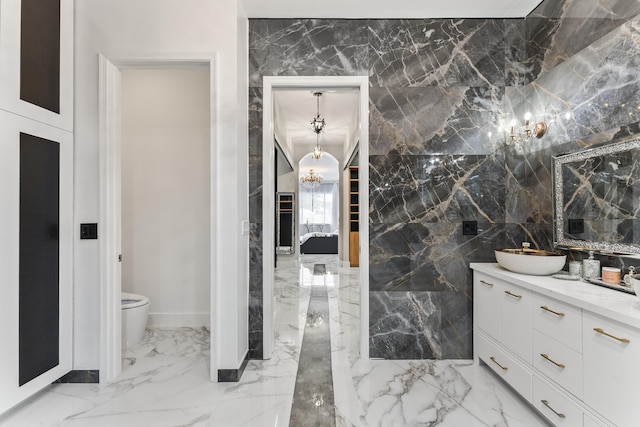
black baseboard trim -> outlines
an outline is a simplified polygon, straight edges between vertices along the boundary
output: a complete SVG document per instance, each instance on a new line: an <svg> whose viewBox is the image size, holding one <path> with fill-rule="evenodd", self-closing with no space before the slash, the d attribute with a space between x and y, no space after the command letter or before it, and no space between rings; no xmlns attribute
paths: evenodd
<svg viewBox="0 0 640 427"><path fill-rule="evenodd" d="M99 370L73 370L68 373L54 382L55 383L99 383Z"/></svg>
<svg viewBox="0 0 640 427"><path fill-rule="evenodd" d="M218 369L218 382L238 382L240 379L247 365L249 358L247 353L241 365L238 369Z"/></svg>

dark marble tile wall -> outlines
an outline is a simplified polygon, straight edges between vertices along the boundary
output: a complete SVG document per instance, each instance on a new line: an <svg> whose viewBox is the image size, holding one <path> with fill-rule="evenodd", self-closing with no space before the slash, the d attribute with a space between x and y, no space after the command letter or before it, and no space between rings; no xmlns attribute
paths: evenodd
<svg viewBox="0 0 640 427"><path fill-rule="evenodd" d="M371 82L370 99L370 356L389 359L432 358L468 358L472 356L472 292L469 262L493 260L492 249L504 243L505 213L505 177L504 158L496 149L494 136L488 133L498 126L502 115L506 84L517 84L517 72L524 57L521 20L475 20L383 20L370 22ZM479 236L463 236L460 229L462 220L478 220ZM508 45L507 41L522 41L520 47Z"/></svg>
<svg viewBox="0 0 640 427"><path fill-rule="evenodd" d="M552 156L606 143L619 137L638 133L640 118L640 17L640 2L633 0L546 0L526 19L526 87L506 91L506 113L523 114L526 110L549 124L549 130L542 139L529 142L523 147L510 147L505 151L508 180L518 184L509 191L506 205L516 210L519 225L507 233L507 244L518 244L520 238L528 238L539 247L551 248L553 244L551 178ZM603 265L622 266L631 262L623 258L603 257ZM579 259L584 255L573 252L572 258Z"/></svg>
<svg viewBox="0 0 640 427"><path fill-rule="evenodd" d="M369 44L371 52L369 70L372 86L377 87L467 86L479 86L484 87L492 85L502 86L505 82L504 25L503 20L480 19L432 19L430 20L379 20L369 21Z"/></svg>
<svg viewBox="0 0 640 427"><path fill-rule="evenodd" d="M249 31L250 42L249 51L249 87L262 87L262 76L344 76L367 75L369 58L368 48L367 20L281 19L251 19Z"/></svg>
<svg viewBox="0 0 640 427"><path fill-rule="evenodd" d="M524 50L524 20L481 19L383 20L254 20L250 20L251 148L250 168L260 167L261 126L257 122L260 113L262 77L266 75L368 75L370 79L370 288L370 356L389 358L470 358L472 354L472 294L469 261L493 261L492 249L505 243L506 198L504 154L496 149L495 134L488 133L499 125L503 109L506 85L521 85L521 71L526 58ZM261 275L259 271L261 236L258 227L252 236L251 299L252 355L257 355L262 347L259 343ZM251 172L252 222L260 223L261 178ZM478 220L479 236L461 236L461 220Z"/></svg>
<svg viewBox="0 0 640 427"><path fill-rule="evenodd" d="M518 246L526 240L541 248L552 248L551 156L598 142L612 135L637 131L640 120L638 89L638 1L545 0L527 20L477 19L439 20L250 20L250 128L251 260L250 345L252 358L262 354L261 193L261 89L263 76L322 75L368 75L370 79L370 331L370 356L386 358L468 358L472 356L472 292L469 262L494 262L493 248ZM523 145L507 145L499 127L507 117L522 117L527 110L550 125L547 136ZM478 220L478 236L462 236L461 220Z"/></svg>
<svg viewBox="0 0 640 427"><path fill-rule="evenodd" d="M527 18L526 38L529 42L527 49L528 62L531 67L529 77L531 82L537 76L546 72L573 56L630 19L640 13L640 2L633 0L545 0Z"/></svg>
<svg viewBox="0 0 640 427"><path fill-rule="evenodd" d="M263 181L262 172L262 91L262 87L251 87L249 91L249 216L250 220L249 257L249 357L253 359L261 359L263 355L263 306L262 273L263 269L262 242L262 185Z"/></svg>
<svg viewBox="0 0 640 427"><path fill-rule="evenodd" d="M250 290L249 313L249 353L251 358L263 358L262 325L263 306L262 241L263 237L262 219L262 76L310 76L317 75L328 76L367 75L369 58L368 35L367 21L355 20L279 19L259 20L250 20L249 73L249 122L249 180L251 233L250 238Z"/></svg>

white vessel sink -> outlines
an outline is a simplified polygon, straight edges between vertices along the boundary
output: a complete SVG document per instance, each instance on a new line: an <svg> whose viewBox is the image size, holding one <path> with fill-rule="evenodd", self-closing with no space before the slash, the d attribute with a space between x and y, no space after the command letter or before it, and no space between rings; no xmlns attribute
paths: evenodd
<svg viewBox="0 0 640 427"><path fill-rule="evenodd" d="M550 275L558 272L564 267L566 260L566 255L561 255L548 251L523 248L521 249L499 249L495 250L495 256L499 265L508 270L518 273L532 275Z"/></svg>

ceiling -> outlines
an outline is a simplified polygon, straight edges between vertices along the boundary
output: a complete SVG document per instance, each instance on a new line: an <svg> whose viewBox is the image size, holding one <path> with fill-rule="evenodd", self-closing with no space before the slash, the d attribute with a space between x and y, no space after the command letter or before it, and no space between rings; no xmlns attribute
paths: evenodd
<svg viewBox="0 0 640 427"><path fill-rule="evenodd" d="M349 138L353 138L359 124L358 110L359 104L359 92L355 90L307 89L298 90L274 90L273 94L274 106L274 119L276 134L280 142L292 146L306 145L311 147L316 144L316 134L312 131L310 123L316 114L316 99L313 92L321 92L319 103L320 114L325 120L326 126L319 136L319 146L336 145L342 146Z"/></svg>
<svg viewBox="0 0 640 427"><path fill-rule="evenodd" d="M316 2L296 0L242 0L247 16L251 18L335 18L355 19L360 18L366 19L423 18L525 18L542 0L397 0L393 1L385 0L325 0L321 2Z"/></svg>
<svg viewBox="0 0 640 427"><path fill-rule="evenodd" d="M300 152L310 152L318 141L320 147L326 151L331 145L337 148L333 152L342 153L346 142L357 138L359 130L359 91L355 89L316 89L308 88L306 89L277 89L273 91L274 115L274 125L276 136L280 144L298 148ZM324 155L321 160L301 159L300 167L305 169L312 168L327 180L338 181L336 160L331 161L329 156ZM318 136L312 131L310 122L316 115L318 99L313 94L317 92L323 93L319 98L319 111L326 124L324 129Z"/></svg>

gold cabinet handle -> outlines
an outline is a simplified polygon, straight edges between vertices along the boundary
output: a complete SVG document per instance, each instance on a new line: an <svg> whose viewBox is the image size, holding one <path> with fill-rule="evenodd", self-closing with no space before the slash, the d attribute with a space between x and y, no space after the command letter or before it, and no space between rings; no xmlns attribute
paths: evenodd
<svg viewBox="0 0 640 427"><path fill-rule="evenodd" d="M504 291L505 293L506 294L518 299L521 299L522 297L522 295L518 295L513 293L509 291Z"/></svg>
<svg viewBox="0 0 640 427"><path fill-rule="evenodd" d="M611 338L621 342L624 343L630 343L630 340L625 338L620 338L610 334L606 332L601 328L593 328L594 331Z"/></svg>
<svg viewBox="0 0 640 427"><path fill-rule="evenodd" d="M503 366L498 362L496 361L495 357L491 356L490 359L493 362L500 367L503 371L507 371L508 369L507 367Z"/></svg>
<svg viewBox="0 0 640 427"><path fill-rule="evenodd" d="M546 400L541 400L541 402L557 416L563 419L567 417L563 414L558 412L550 406L549 402Z"/></svg>
<svg viewBox="0 0 640 427"><path fill-rule="evenodd" d="M564 369L566 366L563 364L557 362L550 358L547 354L542 354L541 352L540 356L541 356L548 361L552 363L558 367Z"/></svg>
<svg viewBox="0 0 640 427"><path fill-rule="evenodd" d="M480 284L481 283L487 286L491 287L495 286L491 283L487 282L483 280L480 280Z"/></svg>
<svg viewBox="0 0 640 427"><path fill-rule="evenodd" d="M555 315L559 317L564 317L565 315L565 314L561 312L557 312L548 308L547 306L540 306L540 308Z"/></svg>

